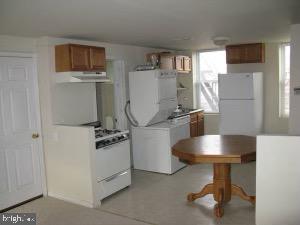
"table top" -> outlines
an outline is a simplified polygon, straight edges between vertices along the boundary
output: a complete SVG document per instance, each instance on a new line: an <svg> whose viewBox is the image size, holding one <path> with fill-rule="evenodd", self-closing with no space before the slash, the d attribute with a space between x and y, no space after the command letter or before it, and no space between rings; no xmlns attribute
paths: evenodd
<svg viewBox="0 0 300 225"><path fill-rule="evenodd" d="M190 164L201 163L244 163L256 160L256 137L240 135L205 135L202 136L180 140L172 147L172 154L176 156L181 160L186 162Z"/></svg>

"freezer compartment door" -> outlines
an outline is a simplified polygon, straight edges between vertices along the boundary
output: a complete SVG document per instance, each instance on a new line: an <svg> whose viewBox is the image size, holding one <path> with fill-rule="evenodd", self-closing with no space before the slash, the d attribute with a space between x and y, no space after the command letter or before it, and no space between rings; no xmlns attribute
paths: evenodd
<svg viewBox="0 0 300 225"><path fill-rule="evenodd" d="M219 74L219 99L254 99L253 75L254 74L248 73L249 74L244 73L246 74Z"/></svg>
<svg viewBox="0 0 300 225"><path fill-rule="evenodd" d="M255 135L259 132L255 127L254 100L221 100L219 105L220 109L220 134L225 135L229 134L236 135Z"/></svg>

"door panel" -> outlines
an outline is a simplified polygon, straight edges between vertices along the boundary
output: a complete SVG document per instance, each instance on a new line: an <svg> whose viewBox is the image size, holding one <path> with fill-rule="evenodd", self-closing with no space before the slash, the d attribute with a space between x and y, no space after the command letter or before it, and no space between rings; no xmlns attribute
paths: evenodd
<svg viewBox="0 0 300 225"><path fill-rule="evenodd" d="M6 208L42 194L41 175L39 160L39 140L31 137L32 133L40 133L40 129L38 119L38 95L36 85L37 79L33 67L34 63L32 58L0 57L0 72L2 80L0 82L0 170L0 210Z"/></svg>
<svg viewBox="0 0 300 225"><path fill-rule="evenodd" d="M9 185L8 176L8 172L5 151L2 149L0 149L0 181L1 179L0 186L0 194L3 193L7 192L9 188L8 183Z"/></svg>
<svg viewBox="0 0 300 225"><path fill-rule="evenodd" d="M30 129L29 106L28 97L28 89L22 88L18 87L20 88L14 88L10 90L10 103L11 107L12 123L13 132L17 133L25 130Z"/></svg>
<svg viewBox="0 0 300 225"><path fill-rule="evenodd" d="M105 56L105 50L106 49L102 48L91 47L90 50L90 55L91 69L94 70L105 70L105 63L106 65Z"/></svg>
<svg viewBox="0 0 300 225"><path fill-rule="evenodd" d="M5 121L4 112L3 96L3 90L0 89L0 136L3 136L5 134L4 121Z"/></svg>
<svg viewBox="0 0 300 225"><path fill-rule="evenodd" d="M25 68L21 66L16 66L14 67L9 68L8 79L10 81L24 81L28 79L27 73L28 75L26 68Z"/></svg>
<svg viewBox="0 0 300 225"><path fill-rule="evenodd" d="M72 70L80 70L84 71L89 70L89 58L90 52L89 47L85 46L76 45L72 45L70 46L71 60L71 66Z"/></svg>
<svg viewBox="0 0 300 225"><path fill-rule="evenodd" d="M190 125L190 137L194 137L198 136L198 123L196 120L195 122L191 122Z"/></svg>
<svg viewBox="0 0 300 225"><path fill-rule="evenodd" d="M17 189L21 189L22 187L23 186L33 184L34 182L33 166L32 149L33 149L31 145L28 146L20 147L15 150L16 162L17 185Z"/></svg>

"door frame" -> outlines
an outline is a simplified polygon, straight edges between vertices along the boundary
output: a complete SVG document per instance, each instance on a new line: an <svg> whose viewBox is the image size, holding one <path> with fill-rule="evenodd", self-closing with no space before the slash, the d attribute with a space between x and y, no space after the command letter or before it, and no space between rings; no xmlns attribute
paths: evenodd
<svg viewBox="0 0 300 225"><path fill-rule="evenodd" d="M125 115L126 95L126 85L125 68L125 64L124 60L112 60L114 72L113 77L114 75L114 94L115 102L114 100L115 107L114 105L115 111L115 116L118 122L117 123L117 127L115 128L122 130L128 130L126 117ZM118 88L117 89L116 84L120 84ZM115 100L119 99L119 101L118 102Z"/></svg>
<svg viewBox="0 0 300 225"><path fill-rule="evenodd" d="M115 118L113 119L117 119L116 128L117 129L123 130L127 130L128 129L127 120L125 115L125 111L124 111L127 98L126 95L126 83L125 64L125 60L107 56L106 61L111 61L113 66L114 96L114 108ZM116 85L119 84L119 86Z"/></svg>
<svg viewBox="0 0 300 225"><path fill-rule="evenodd" d="M34 82L33 86L34 86L35 99L34 99L36 104L37 120L37 131L40 135L41 136L37 139L38 149L38 155L40 166L41 181L42 187L42 192L44 196L47 196L47 187L46 176L45 163L44 156L45 158L43 147L43 138L41 122L41 113L40 108L39 89L38 79L37 66L37 54L33 53L12 52L0 52L0 57L24 58L32 58L33 62L33 72Z"/></svg>

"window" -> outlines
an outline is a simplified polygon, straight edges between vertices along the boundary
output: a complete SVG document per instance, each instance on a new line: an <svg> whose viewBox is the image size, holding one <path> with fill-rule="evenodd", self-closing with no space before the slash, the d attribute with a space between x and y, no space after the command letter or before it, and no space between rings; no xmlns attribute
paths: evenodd
<svg viewBox="0 0 300 225"><path fill-rule="evenodd" d="M219 104L218 93L218 73L227 73L226 54L225 50L217 50L213 51L199 52L197 54L196 77L196 81L195 85L196 91L196 98L198 98L197 105L205 110L205 112L212 113L218 113L219 111L218 102Z"/></svg>
<svg viewBox="0 0 300 225"><path fill-rule="evenodd" d="M280 71L279 88L280 86L279 95L280 96L279 103L279 116L282 117L288 117L289 115L289 107L290 87L290 45L288 44L282 44L280 47Z"/></svg>

